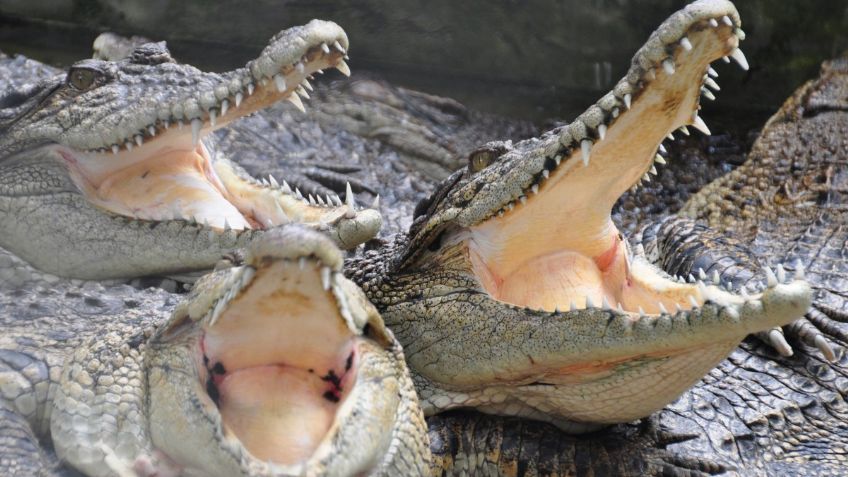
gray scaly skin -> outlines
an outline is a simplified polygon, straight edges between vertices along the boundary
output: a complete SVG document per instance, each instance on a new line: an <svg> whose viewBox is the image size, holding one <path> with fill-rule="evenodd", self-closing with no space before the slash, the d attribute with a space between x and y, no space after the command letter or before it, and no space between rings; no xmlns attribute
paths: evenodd
<svg viewBox="0 0 848 477"><path fill-rule="evenodd" d="M258 181L217 152L212 142L203 140L210 131L284 98L303 109L299 94L306 96L307 75L331 66L350 73L342 58L349 46L344 32L335 23L316 21L284 31L273 37L261 55L244 67L222 74L202 72L192 67L175 63L163 44L144 44L123 61L84 60L72 66L66 75L49 76L37 83L9 91L0 102L0 244L44 271L63 276L94 279L189 273L210 269L224 252L245 246L265 229L292 222L304 223L329 234L342 247L351 248L374 236L380 228L380 214L370 209L356 210L350 186L343 201L337 196L313 197L273 178Z"/></svg>
<svg viewBox="0 0 848 477"><path fill-rule="evenodd" d="M248 247L244 265L206 275L175 309L173 299L153 290L132 293L130 287L117 287L114 302L98 299L99 284L65 291L66 309L40 317L38 299L57 293L51 288L12 290L27 321L14 314L2 315L4 332L0 340L0 404L3 432L0 472L4 475L41 475L50 470L34 437L52 445L59 459L87 475L249 475L423 475L430 461L425 425L400 348L360 290L341 275L342 254L326 237L307 229L289 226L270 231ZM315 442L292 461L280 462L262 442L265 435L288 436L277 447L289 450L310 434ZM272 365L294 376L276 386L272 377L250 377ZM326 406L332 420L322 429L314 418ZM249 388L257 378L269 403ZM311 404L284 397L304 390L312 392L301 397ZM243 404L260 411L254 416L242 410ZM306 413L312 420L298 419L298 413ZM297 341L277 347L285 339Z"/></svg>
<svg viewBox="0 0 848 477"><path fill-rule="evenodd" d="M572 123L521 143L490 143L470 155L468 167L453 174L418 209L410 231L347 266L403 344L426 414L458 407L474 407L485 412L536 418L577 433L646 416L671 402L729 354L747 334L791 322L803 314L810 302L810 287L801 281L775 283L752 297L739 296L713 284L678 282L635 253L609 218L614 201L652 169L658 145L673 130L688 123L706 131L696 112L710 62L728 54L747 66L737 44L744 35L736 9L727 1L695 2L666 20L634 57L629 73L616 87Z"/></svg>

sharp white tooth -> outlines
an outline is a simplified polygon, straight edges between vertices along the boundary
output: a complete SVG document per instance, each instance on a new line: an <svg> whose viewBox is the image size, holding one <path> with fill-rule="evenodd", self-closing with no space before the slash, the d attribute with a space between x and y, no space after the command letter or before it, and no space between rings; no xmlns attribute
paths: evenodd
<svg viewBox="0 0 848 477"><path fill-rule="evenodd" d="M247 93L248 95L252 95L253 94L255 89L255 85L253 83L249 83L247 86Z"/></svg>
<svg viewBox="0 0 848 477"><path fill-rule="evenodd" d="M311 206L312 205L316 205L316 201L312 194L309 194L308 196L308 200Z"/></svg>
<svg viewBox="0 0 848 477"><path fill-rule="evenodd" d="M276 188L279 188L280 186L276 179L272 176L274 175L269 175L268 178L271 185Z"/></svg>
<svg viewBox="0 0 848 477"><path fill-rule="evenodd" d="M210 109L209 112L210 125L213 127L215 126L217 117L216 111L214 109Z"/></svg>
<svg viewBox="0 0 848 477"><path fill-rule="evenodd" d="M310 97L306 90L301 86L299 85L296 89L296 93L305 99L309 99Z"/></svg>
<svg viewBox="0 0 848 477"><path fill-rule="evenodd" d="M292 103L295 107L303 113L305 113L305 108L299 96L295 94L292 94L288 96L287 100Z"/></svg>
<svg viewBox="0 0 848 477"><path fill-rule="evenodd" d="M346 188L345 195L346 193L345 201L346 205L352 210L355 210L355 201L353 192L351 186L348 181L346 184Z"/></svg>
<svg viewBox="0 0 848 477"><path fill-rule="evenodd" d="M694 276L690 273L687 278L687 279L689 283L694 283L696 280Z"/></svg>
<svg viewBox="0 0 848 477"><path fill-rule="evenodd" d="M571 311L572 312L577 310L577 307L574 301L572 300L570 303L569 307L569 311Z"/></svg>
<svg viewBox="0 0 848 477"><path fill-rule="evenodd" d="M299 188L295 188L295 196L300 200L302 200L304 198Z"/></svg>
<svg viewBox="0 0 848 477"><path fill-rule="evenodd" d="M623 98L625 104L628 109L631 107L632 95L628 93L629 94L625 94Z"/></svg>
<svg viewBox="0 0 848 477"><path fill-rule="evenodd" d="M711 135L710 131L706 124L700 116L695 115L692 125L694 127L706 135Z"/></svg>
<svg viewBox="0 0 848 477"><path fill-rule="evenodd" d="M299 257L298 262L298 266L301 271L302 271L305 269L306 265L306 258L304 257Z"/></svg>
<svg viewBox="0 0 848 477"><path fill-rule="evenodd" d="M344 75L348 77L352 74L349 67L345 61L341 59L335 67Z"/></svg>
<svg viewBox="0 0 848 477"><path fill-rule="evenodd" d="M709 89L705 88L701 88L701 93L706 99L711 100L715 100L715 96L713 94Z"/></svg>
<svg viewBox="0 0 848 477"><path fill-rule="evenodd" d="M178 119L180 120L177 120L178 129L182 130L184 123L182 119Z"/></svg>
<svg viewBox="0 0 848 477"><path fill-rule="evenodd" d="M665 137L668 139L673 141L674 139L673 132L671 132Z"/></svg>
<svg viewBox="0 0 848 477"><path fill-rule="evenodd" d="M267 179L263 178L262 177L261 181L260 181L262 185L268 187L270 186L270 182Z"/></svg>
<svg viewBox="0 0 848 477"><path fill-rule="evenodd" d="M223 116L227 113L229 105L229 101L226 99L224 99L221 104L221 116Z"/></svg>
<svg viewBox="0 0 848 477"><path fill-rule="evenodd" d="M645 315L645 313L642 307L640 305L638 308L638 312L640 317L644 317Z"/></svg>
<svg viewBox="0 0 848 477"><path fill-rule="evenodd" d="M610 304L605 294L602 298L602 309L605 310L610 310L611 308Z"/></svg>
<svg viewBox="0 0 848 477"><path fill-rule="evenodd" d="M328 45L326 43L322 43L321 46L322 51L326 54L328 54L330 53L330 49Z"/></svg>
<svg viewBox="0 0 848 477"><path fill-rule="evenodd" d="M542 173L544 179L548 179L550 174L550 171L546 169L545 168L542 172Z"/></svg>
<svg viewBox="0 0 848 477"><path fill-rule="evenodd" d="M721 281L720 280L720 276L718 272L719 271L714 271L712 275L712 280L715 285L720 285Z"/></svg>
<svg viewBox="0 0 848 477"><path fill-rule="evenodd" d="M728 56L724 56L720 59L725 63L730 63L731 60L730 59Z"/></svg>
<svg viewBox="0 0 848 477"><path fill-rule="evenodd" d="M134 140L135 138L135 141L138 146L142 146L143 142L143 137L140 135L135 135Z"/></svg>
<svg viewBox="0 0 848 477"><path fill-rule="evenodd" d="M156 130L155 126L151 125L148 128L148 132L151 137L155 136L156 134Z"/></svg>
<svg viewBox="0 0 848 477"><path fill-rule="evenodd" d="M698 271L698 276L700 280L704 280L708 277L703 269L704 268L699 268Z"/></svg>
<svg viewBox="0 0 848 477"><path fill-rule="evenodd" d="M126 143L125 141L125 147L126 147L128 151L131 151L133 149L134 145L131 141L127 141Z"/></svg>
<svg viewBox="0 0 848 477"><path fill-rule="evenodd" d="M236 93L234 98L236 107L240 107L239 106L243 100L243 95L241 92L237 92L239 93Z"/></svg>
<svg viewBox="0 0 848 477"><path fill-rule="evenodd" d="M673 60L669 59L665 59L667 60L663 60L662 64L663 68L667 75L672 75L675 73L675 69Z"/></svg>
<svg viewBox="0 0 848 477"><path fill-rule="evenodd" d="M329 290L331 284L330 280L331 276L331 271L329 267L323 266L320 271L322 283L324 290Z"/></svg>
<svg viewBox="0 0 848 477"><path fill-rule="evenodd" d="M287 88L287 83L286 85L285 77L281 74L276 74L274 77L275 84L277 89L280 93L284 92Z"/></svg>
<svg viewBox="0 0 848 477"><path fill-rule="evenodd" d="M322 206L326 205L321 196L319 195L317 195L316 198L317 203Z"/></svg>
<svg viewBox="0 0 848 477"><path fill-rule="evenodd" d="M617 312L622 314L625 313L622 305L619 301L617 304L616 310Z"/></svg>
<svg viewBox="0 0 848 477"><path fill-rule="evenodd" d="M380 199L380 194L376 195L374 200L372 203L371 208L377 210L375 209L379 209Z"/></svg>
<svg viewBox="0 0 848 477"><path fill-rule="evenodd" d="M777 285L777 279L774 273L769 267L765 267L764 270L767 280L767 285L769 288L773 287Z"/></svg>
<svg viewBox="0 0 848 477"><path fill-rule="evenodd" d="M743 70L747 71L749 68L748 62L741 49L735 48L730 55L731 58L736 61Z"/></svg>
<svg viewBox="0 0 848 477"><path fill-rule="evenodd" d="M718 27L718 22L713 18L711 18L708 22L710 26L715 27L713 28Z"/></svg>
<svg viewBox="0 0 848 477"><path fill-rule="evenodd" d="M514 209L514 202L510 202L507 206L507 208L510 212L511 211Z"/></svg>
<svg viewBox="0 0 848 477"><path fill-rule="evenodd" d="M804 280L805 278L805 268L803 263L799 260L796 261L796 265L795 278L797 280Z"/></svg>
<svg viewBox="0 0 848 477"><path fill-rule="evenodd" d="M333 200L336 206L342 206L343 204L340 197L336 194L335 193L332 197Z"/></svg>
<svg viewBox="0 0 848 477"><path fill-rule="evenodd" d="M686 125L683 125L678 128L684 135L689 136L690 134L690 133Z"/></svg>
<svg viewBox="0 0 848 477"><path fill-rule="evenodd" d="M199 138L200 130L202 125L202 121L198 118L196 118L191 121L192 133L192 141L193 147L197 146L199 142Z"/></svg>
<svg viewBox="0 0 848 477"><path fill-rule="evenodd" d="M707 74L708 72L708 75L714 78L716 78L719 76L716 70L715 71L712 67L708 67Z"/></svg>
<svg viewBox="0 0 848 477"><path fill-rule="evenodd" d="M292 190L289 184L284 180L283 183L282 189L284 193L291 194L292 192Z"/></svg>
<svg viewBox="0 0 848 477"><path fill-rule="evenodd" d="M305 68L303 62L298 62L295 66L295 70L296 70L298 74L303 74L305 70Z"/></svg>
<svg viewBox="0 0 848 477"><path fill-rule="evenodd" d="M170 122L168 120L164 120L166 121L163 121L163 128L167 130L170 126Z"/></svg>
<svg viewBox="0 0 848 477"><path fill-rule="evenodd" d="M662 302L658 302L658 308L659 308L661 313L664 314L669 314L668 310L666 308Z"/></svg>
<svg viewBox="0 0 848 477"><path fill-rule="evenodd" d="M533 184L531 187L531 192L534 194L538 194L539 188L538 184Z"/></svg>
<svg viewBox="0 0 848 477"><path fill-rule="evenodd" d="M607 130L607 126L603 124L600 124L597 129L600 138L602 141L605 137L605 135Z"/></svg>
<svg viewBox="0 0 848 477"><path fill-rule="evenodd" d="M654 165L653 164L649 170L649 173L655 175L657 175L657 171Z"/></svg>
<svg viewBox="0 0 848 477"><path fill-rule="evenodd" d="M734 25L733 24L730 18L726 15L722 17L722 21L725 25L730 26Z"/></svg>
<svg viewBox="0 0 848 477"><path fill-rule="evenodd" d="M526 204L527 200L527 197L523 195L519 197L519 201L520 201L522 205Z"/></svg>
<svg viewBox="0 0 848 477"><path fill-rule="evenodd" d="M680 45L687 51L691 51L693 47L691 43L688 39L687 37L683 37L680 41Z"/></svg>
<svg viewBox="0 0 848 477"><path fill-rule="evenodd" d="M645 173L644 177L643 175L643 179L645 182L649 182L651 181L650 177L648 173Z"/></svg>
<svg viewBox="0 0 848 477"><path fill-rule="evenodd" d="M778 281L778 283L785 283L786 281L786 273L784 268L783 267L780 263L777 267L777 273L776 277Z"/></svg>
<svg viewBox="0 0 848 477"><path fill-rule="evenodd" d="M617 118L618 117L620 113L619 108L615 107L617 108L613 108L612 112L612 116L613 118Z"/></svg>
<svg viewBox="0 0 848 477"><path fill-rule="evenodd" d="M667 151L663 144L661 142L658 147L659 152L660 152L666 155Z"/></svg>
<svg viewBox="0 0 848 477"><path fill-rule="evenodd" d="M554 157L555 164L558 166L560 165L562 159L562 155L559 154Z"/></svg>
<svg viewBox="0 0 848 477"><path fill-rule="evenodd" d="M696 308L699 306L697 301L694 296L690 295L689 294L688 298L692 308Z"/></svg>
<svg viewBox="0 0 848 477"><path fill-rule="evenodd" d="M314 89L311 84L307 79L304 79L301 84L304 88L310 91L314 91Z"/></svg>
<svg viewBox="0 0 848 477"><path fill-rule="evenodd" d="M120 148L119 147L117 144L113 144L111 147L113 154L117 155L119 151Z"/></svg>
<svg viewBox="0 0 848 477"><path fill-rule="evenodd" d="M706 86L710 87L711 88L716 91L720 91L720 88L716 81L711 78L708 76L704 81Z"/></svg>
<svg viewBox="0 0 848 477"><path fill-rule="evenodd" d="M590 161L590 157L592 144L591 140L585 139L581 141L582 162L583 160L584 167L588 166Z"/></svg>
<svg viewBox="0 0 848 477"><path fill-rule="evenodd" d="M594 308L594 304L590 296L588 295L586 295L586 297L585 302L587 310L589 308Z"/></svg>
<svg viewBox="0 0 848 477"><path fill-rule="evenodd" d="M333 47L338 51L342 53L345 53L345 49L340 45L339 41L335 41L333 44Z"/></svg>
<svg viewBox="0 0 848 477"><path fill-rule="evenodd" d="M679 303L675 303L675 311L676 313L680 313L682 310L682 308L680 304Z"/></svg>
<svg viewBox="0 0 848 477"><path fill-rule="evenodd" d="M229 224L226 218L224 218L224 227L223 227L225 232L229 231L231 229Z"/></svg>

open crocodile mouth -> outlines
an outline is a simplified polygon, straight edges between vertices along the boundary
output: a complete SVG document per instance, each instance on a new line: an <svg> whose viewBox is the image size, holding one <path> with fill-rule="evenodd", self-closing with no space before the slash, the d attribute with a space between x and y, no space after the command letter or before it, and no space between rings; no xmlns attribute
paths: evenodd
<svg viewBox="0 0 848 477"><path fill-rule="evenodd" d="M345 215L353 216L353 203L344 204L338 196L319 197L305 196L284 181L280 184L273 177L257 181L228 161L214 159L202 139L216 128L282 100L287 100L303 111L301 97L308 98L309 80L312 74L333 66L348 76L349 70L344 60L348 43L343 31L333 24L311 37L312 43L300 41L301 47L295 53L275 54L275 40L260 57L230 76L216 76L217 85L206 85L175 102L161 106L150 123L119 127L127 136L105 140L107 145L82 152L60 146L59 152L78 188L91 203L110 212L132 218L155 221L178 220L194 221L219 229L263 229L291 222L312 224L332 221Z"/></svg>
<svg viewBox="0 0 848 477"><path fill-rule="evenodd" d="M655 172L654 161L665 162L657 152L662 140L678 128L691 123L706 134L710 133L697 115L698 99L707 84L712 86L710 61L730 55L747 67L737 47L742 31L731 17L721 16L698 21L674 37L652 37L637 57L655 56L654 61L641 65L641 76L635 81L628 75L614 90L570 125L557 132L559 140L517 199L510 202L489 219L470 228L467 240L469 259L480 284L493 298L518 306L549 311L563 311L597 307L618 310L633 316L655 315L700 307L708 300L725 306L744 302L739 297L702 282L684 283L664 277L642 259L634 259L610 215L614 203L623 193ZM649 54L654 50L662 51L662 55Z"/></svg>
<svg viewBox="0 0 848 477"><path fill-rule="evenodd" d="M269 267L259 269L238 296L225 305L205 328L197 349L200 384L220 414L225 431L233 433L252 456L263 461L284 465L305 463L332 435L331 431L344 417L345 402L356 387L362 342L349 328L340 314L335 297L330 290L331 270L317 261L304 258L298 261L282 260Z"/></svg>

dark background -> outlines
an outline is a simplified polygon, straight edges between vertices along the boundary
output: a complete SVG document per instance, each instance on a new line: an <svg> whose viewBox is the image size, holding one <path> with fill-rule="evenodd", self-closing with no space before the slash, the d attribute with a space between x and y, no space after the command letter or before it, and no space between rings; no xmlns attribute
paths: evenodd
<svg viewBox="0 0 848 477"><path fill-rule="evenodd" d="M553 117L571 119L613 86L628 68L631 56L660 22L688 2L676 0L602 0L456 1L364 0L360 1L244 0L221 2L197 0L0 0L0 51L22 53L39 60L62 66L90 55L93 39L103 30L167 41L175 57L204 69L223 70L239 66L258 53L268 38L281 29L316 18L337 21L347 32L351 42L351 69L376 71L394 83L456 98L478 109L539 121ZM799 84L815 76L820 63L848 49L848 0L738 0L747 40L742 45L752 69L746 73L734 66L718 65L722 90L716 103L705 104L704 115L712 129L750 128L761 124Z"/></svg>

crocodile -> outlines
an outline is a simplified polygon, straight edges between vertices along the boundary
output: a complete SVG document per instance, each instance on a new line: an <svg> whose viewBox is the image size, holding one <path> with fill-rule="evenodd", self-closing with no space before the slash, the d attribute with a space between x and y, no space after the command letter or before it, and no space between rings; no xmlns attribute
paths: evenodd
<svg viewBox="0 0 848 477"><path fill-rule="evenodd" d="M467 167L454 173L418 206L410 231L348 263L349 273L378 308L403 345L426 414L462 407L545 420L572 432L587 432L604 425L635 420L663 408L723 360L747 334L786 324L803 315L810 303L810 288L803 280L772 282L760 293L747 296L734 293L717 284L679 282L633 250L611 220L611 208L620 195L649 173L662 140L671 132L688 124L709 132L697 113L701 89L709 84L710 62L729 55L744 67L748 65L738 45L743 36L737 11L729 1L713 0L692 3L666 20L635 55L627 75L611 91L570 124L521 142L490 142L470 154Z"/></svg>
<svg viewBox="0 0 848 477"><path fill-rule="evenodd" d="M119 285L112 295L122 311L130 300L136 300L123 315L85 313L85 308L110 308L116 304L99 302L96 284L66 290L67 308L49 316L15 302L37 303L39 296L58 293L57 289L21 290L5 298L3 305L32 319L25 320L11 313L1 316L4 332L0 340L0 374L4 386L0 406L4 451L0 466L3 475L42 475L46 461L35 456L10 457L8 449L39 449L34 437L52 444L60 460L89 476L162 475L278 476L285 475L419 475L426 471L430 458L425 424L400 347L360 290L342 275L342 252L325 236L301 226L290 225L270 230L248 246L241 266L222 269L200 279L187 297L174 307L153 289L121 303L120 296L132 287Z"/></svg>
<svg viewBox="0 0 848 477"><path fill-rule="evenodd" d="M342 246L349 249L375 236L381 225L380 214L373 208L357 210L351 186L346 187L344 203L338 195L304 196L299 189L272 177L258 181L217 151L209 132L285 98L300 109L312 74L333 67L348 75L350 71L344 59L349 45L343 30L333 23L315 20L304 26L287 29L274 36L259 56L242 68L220 74L202 72L193 67L175 62L164 43L149 43L134 49L127 59L115 62L92 59L75 63L66 74L48 75L39 82L8 91L0 100L0 244L48 273L78 278L96 279L191 273L210 269L225 251L241 247L271 228L294 221L328 232ZM338 180L345 175L326 169L323 176Z"/></svg>

